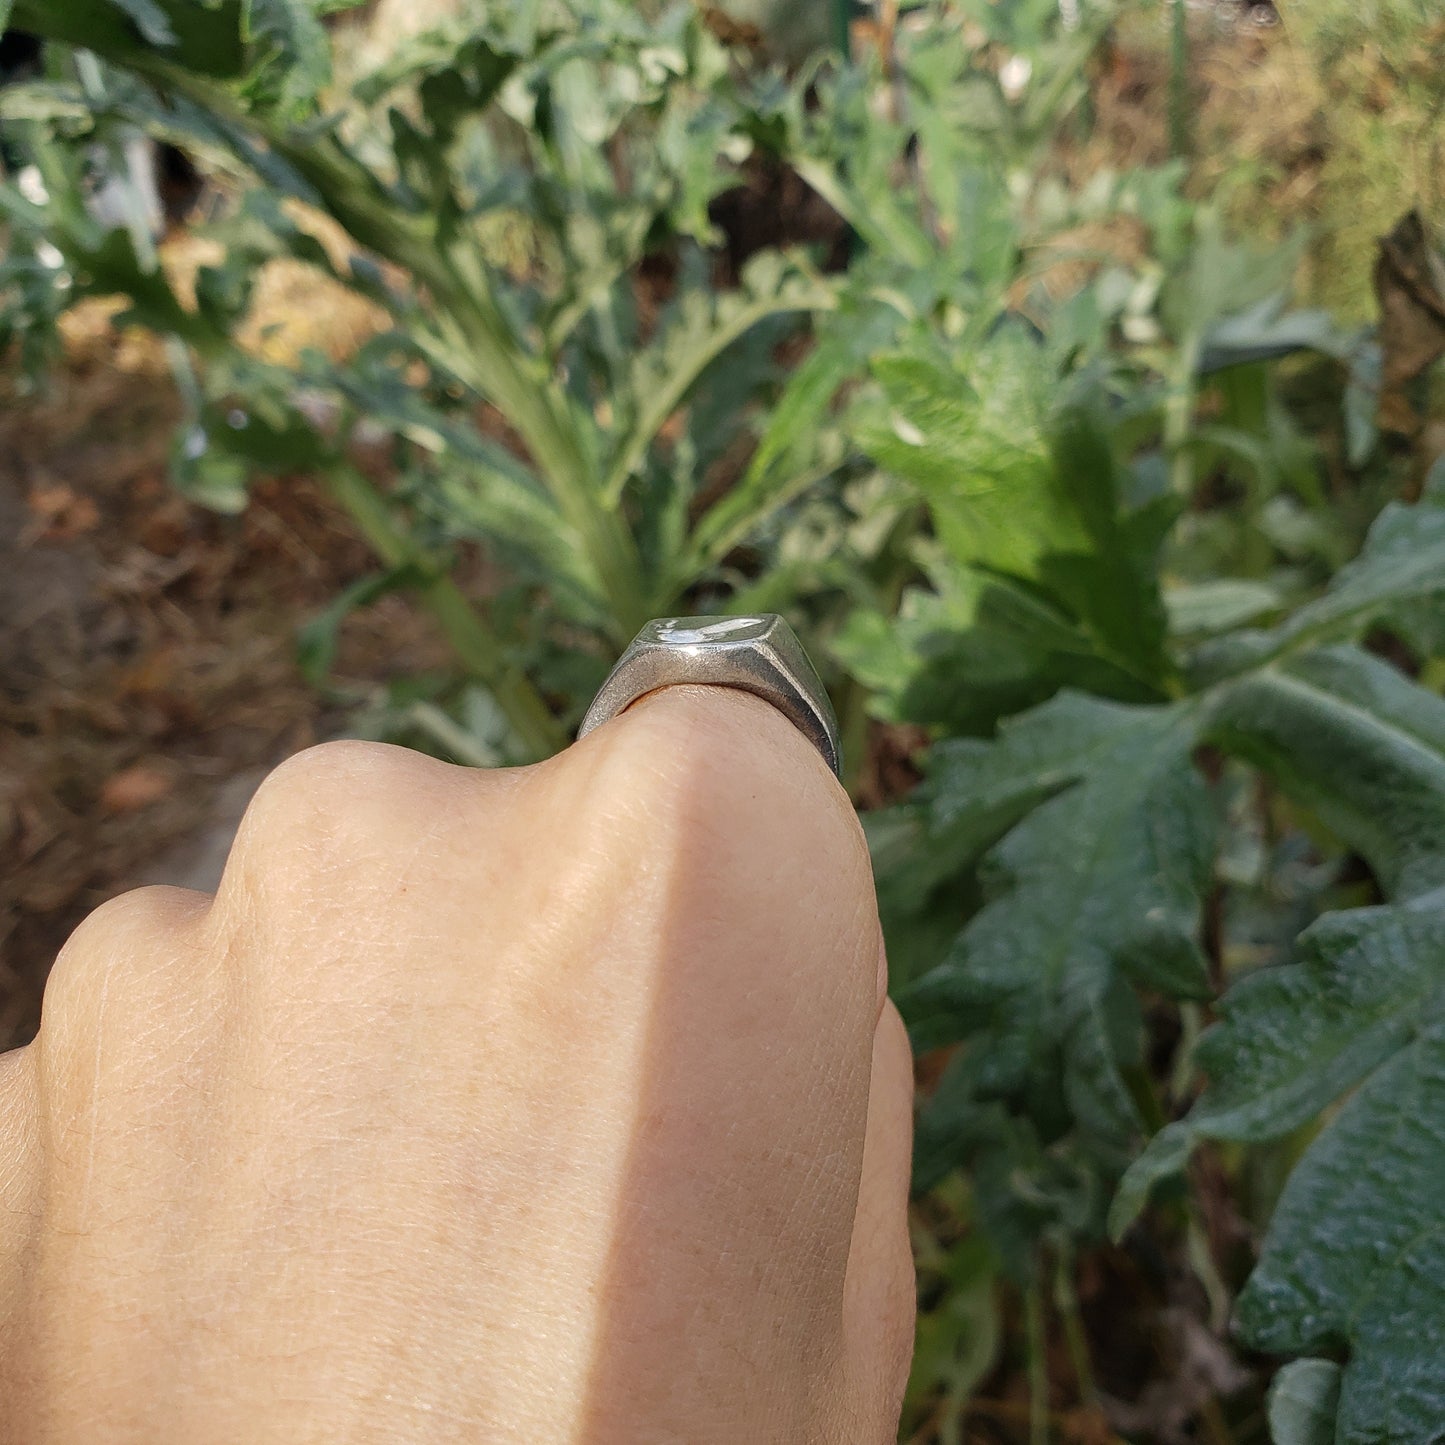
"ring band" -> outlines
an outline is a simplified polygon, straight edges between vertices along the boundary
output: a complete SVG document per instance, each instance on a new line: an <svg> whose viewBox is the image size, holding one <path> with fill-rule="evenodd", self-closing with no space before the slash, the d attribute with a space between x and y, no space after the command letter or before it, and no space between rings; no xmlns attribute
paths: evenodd
<svg viewBox="0 0 1445 1445"><path fill-rule="evenodd" d="M767 614L743 617L679 617L656 619L646 624L625 651L592 702L578 732L579 739L617 715L646 694L671 685L701 684L731 687L754 694L773 705L816 746L835 775L842 776L837 720L824 686L792 628L781 616Z"/></svg>

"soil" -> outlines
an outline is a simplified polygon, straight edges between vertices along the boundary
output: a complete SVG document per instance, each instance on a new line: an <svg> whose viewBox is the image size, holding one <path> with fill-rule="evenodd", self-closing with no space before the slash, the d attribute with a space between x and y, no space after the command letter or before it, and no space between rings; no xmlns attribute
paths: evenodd
<svg viewBox="0 0 1445 1445"><path fill-rule="evenodd" d="M257 780L284 755L345 729L345 715L302 678L295 659L295 628L374 564L333 506L305 478L280 479L257 485L252 506L240 517L220 517L183 501L167 483L167 458L179 406L161 348L142 333L115 333L103 308L86 307L68 319L64 363L43 394L25 398L10 379L0 397L0 1049L26 1041L36 1029L43 981L57 950L80 918L103 900L135 884L158 882L213 889L234 827ZM381 684L396 673L439 664L442 654L429 626L404 597L392 594L346 623L336 671L351 684Z"/></svg>

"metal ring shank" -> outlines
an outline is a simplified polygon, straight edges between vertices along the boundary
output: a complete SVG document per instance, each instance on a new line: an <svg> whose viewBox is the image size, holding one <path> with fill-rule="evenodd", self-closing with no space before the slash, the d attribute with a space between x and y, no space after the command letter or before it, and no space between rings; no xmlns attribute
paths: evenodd
<svg viewBox="0 0 1445 1445"><path fill-rule="evenodd" d="M726 638L677 643L658 640L670 635L697 636L725 620L713 619L663 619L649 624L626 651L597 694L577 732L580 739L647 694L670 685L695 684L731 687L754 694L774 706L815 745L836 776L841 768L836 720L825 690L797 639L781 618L757 619L759 628L767 624L766 636L733 641Z"/></svg>

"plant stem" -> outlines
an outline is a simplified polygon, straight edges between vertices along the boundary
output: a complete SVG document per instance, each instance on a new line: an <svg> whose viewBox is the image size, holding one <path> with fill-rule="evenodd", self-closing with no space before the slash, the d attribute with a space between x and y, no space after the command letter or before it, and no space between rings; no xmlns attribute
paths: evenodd
<svg viewBox="0 0 1445 1445"><path fill-rule="evenodd" d="M619 513L603 504L597 474L580 441L581 419L570 411L557 385L513 335L495 299L485 263L454 242L450 246L422 220L392 209L374 177L330 136L300 138L269 117L249 112L225 86L176 67L146 50L116 54L115 62L200 106L238 137L231 145L249 164L247 132L291 167L333 217L360 246L404 268L429 291L448 346L445 361L464 381L496 404L521 435L536 466L580 538L611 612L611 630L616 640L627 641L647 617L640 561L635 543Z"/></svg>
<svg viewBox="0 0 1445 1445"><path fill-rule="evenodd" d="M397 522L388 502L364 475L348 463L338 460L323 473L332 496L343 506L375 553L390 566L415 566L421 575L416 594L436 619L462 665L488 687L531 758L543 758L565 746L568 737L528 678L508 661L495 633L450 576L435 573L418 547Z"/></svg>
<svg viewBox="0 0 1445 1445"><path fill-rule="evenodd" d="M1215 1261L1206 1227L1201 1216L1197 1198L1191 1196L1186 1203L1186 1256L1208 1300L1210 1313L1210 1327L1221 1336L1227 1330L1231 1303L1228 1288Z"/></svg>
<svg viewBox="0 0 1445 1445"><path fill-rule="evenodd" d="M1074 1258L1072 1249L1066 1244L1060 1246L1056 1254L1054 1299L1062 1324L1078 1388L1080 1402L1089 1408L1098 1408L1099 1399L1092 1368L1087 1338L1083 1326L1073 1279Z"/></svg>
<svg viewBox="0 0 1445 1445"><path fill-rule="evenodd" d="M1029 1403L1029 1445L1049 1445L1049 1421L1046 1343L1043 1290L1041 1281L1036 1274L1024 1292L1024 1297Z"/></svg>
<svg viewBox="0 0 1445 1445"><path fill-rule="evenodd" d="M1171 486L1176 496L1187 502L1192 496L1194 485L1193 458L1187 445L1194 423L1197 366L1202 344L1198 333L1190 333L1181 343L1170 374L1164 408L1163 433L1164 451L1168 462Z"/></svg>
<svg viewBox="0 0 1445 1445"><path fill-rule="evenodd" d="M602 482L601 494L609 508L619 504L628 478L646 453L648 447L708 365L752 327L773 316L805 311L834 310L837 297L824 286L813 291L787 298L764 297L744 307L713 332L688 365L673 372L654 397L644 399L643 411L632 431L622 443Z"/></svg>

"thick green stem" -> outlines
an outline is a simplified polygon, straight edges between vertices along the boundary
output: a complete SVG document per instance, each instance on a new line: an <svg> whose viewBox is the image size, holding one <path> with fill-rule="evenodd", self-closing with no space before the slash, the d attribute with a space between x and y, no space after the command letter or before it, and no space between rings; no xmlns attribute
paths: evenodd
<svg viewBox="0 0 1445 1445"><path fill-rule="evenodd" d="M445 288L429 282L440 317L437 347L429 346L426 337L417 338L464 381L489 398L517 430L562 511L579 538L602 595L607 599L614 640L628 642L648 616L637 549L620 513L603 505L596 473L578 445L578 427L565 417L565 401L546 378L529 375L518 359L490 298L482 298L455 274Z"/></svg>
<svg viewBox="0 0 1445 1445"><path fill-rule="evenodd" d="M546 757L567 745L567 735L529 680L509 662L492 629L449 576L431 573L424 556L398 523L386 499L357 469L338 461L323 474L330 490L378 556L390 566L415 565L422 578L415 591L435 618L464 667L486 685L532 758Z"/></svg>
<svg viewBox="0 0 1445 1445"><path fill-rule="evenodd" d="M616 638L627 641L646 618L640 563L633 540L618 512L604 504L596 471L578 443L580 419L567 416L567 402L539 364L529 367L494 300L486 270L475 258L441 246L433 235L395 216L375 194L372 176L331 144L299 145L274 127L265 133L268 144L287 158L324 198L331 213L359 243L409 270L428 289L439 317L447 364L463 380L494 403L516 429L563 512L577 532L609 607Z"/></svg>
<svg viewBox="0 0 1445 1445"><path fill-rule="evenodd" d="M636 544L619 513L603 504L597 467L589 461L579 440L579 419L567 416L567 403L553 380L519 348L495 301L485 267L461 248L445 246L427 221L398 211L388 203L375 178L330 136L297 138L284 125L246 110L226 86L176 67L146 48L116 47L110 59L204 108L241 137L248 132L289 165L320 199L327 211L359 245L409 271L429 293L441 323L448 367L498 407L521 435L539 471L577 533L608 603L615 639L628 640L648 615Z"/></svg>

